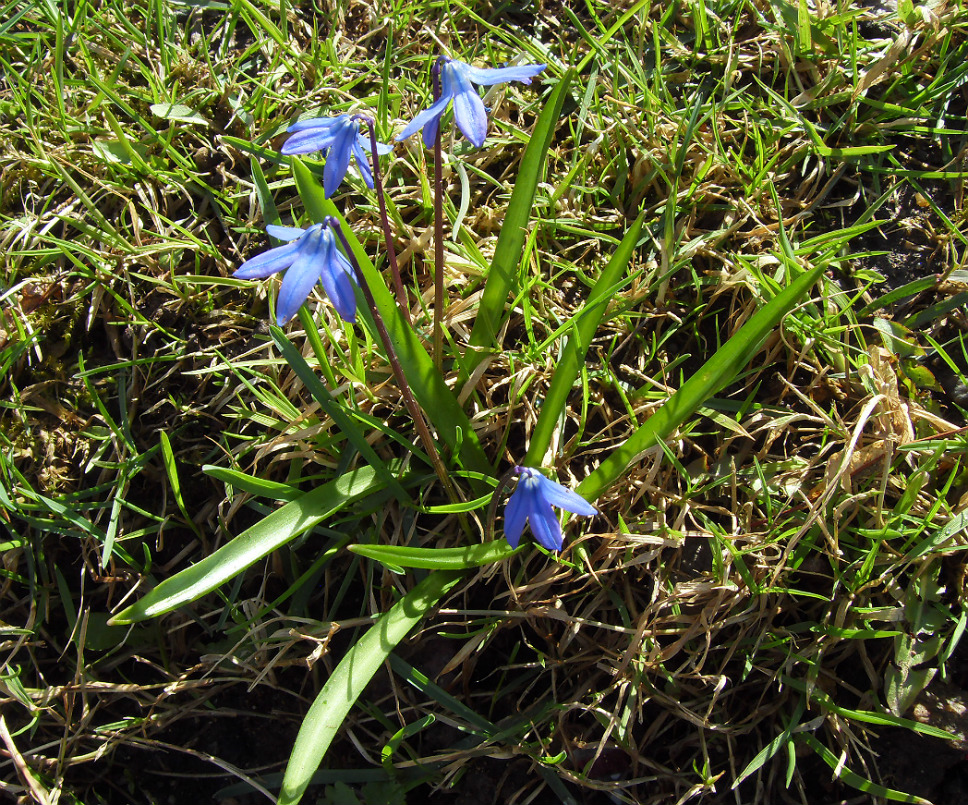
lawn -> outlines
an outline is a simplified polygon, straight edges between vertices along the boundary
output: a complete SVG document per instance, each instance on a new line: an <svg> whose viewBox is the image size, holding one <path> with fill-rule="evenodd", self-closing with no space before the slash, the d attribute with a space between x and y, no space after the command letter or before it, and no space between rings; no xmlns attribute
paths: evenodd
<svg viewBox="0 0 968 805"><path fill-rule="evenodd" d="M968 218L968 10L961 1L840 3L773 0L463 2L459 0L98 0L13 0L0 11L0 788L17 801L44 803L363 803L745 805L968 801L968 654L963 645L968 535ZM292 153L294 122L336 116L354 132L323 150ZM433 127L396 139L434 100L437 71L454 102ZM372 164L369 134L389 147ZM250 275L274 259L287 273Z"/></svg>

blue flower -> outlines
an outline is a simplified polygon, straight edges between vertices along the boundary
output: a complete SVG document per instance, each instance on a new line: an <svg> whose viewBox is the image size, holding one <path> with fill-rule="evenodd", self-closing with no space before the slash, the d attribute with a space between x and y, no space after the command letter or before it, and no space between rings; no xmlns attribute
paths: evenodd
<svg viewBox="0 0 968 805"><path fill-rule="evenodd" d="M408 138L422 128L424 142L429 149L434 145L441 117L453 100L456 125L470 142L477 147L481 147L486 137L487 119L484 104L472 84L487 86L510 81L516 81L529 84L532 78L545 69L546 64L524 65L501 68L476 68L464 62L441 56L441 96L432 106L417 115L403 131L395 138L399 141Z"/></svg>
<svg viewBox="0 0 968 805"><path fill-rule="evenodd" d="M546 478L537 470L517 465L513 470L521 477L506 506L504 530L507 541L513 548L517 548L526 520L529 524L537 542L550 551L560 551L563 544L561 528L552 507L556 506L578 515L593 516L599 512L576 493L557 483Z"/></svg>
<svg viewBox="0 0 968 805"><path fill-rule="evenodd" d="M361 121L352 115L344 114L330 118L316 118L299 121L286 130L292 134L282 146L281 153L287 155L309 153L328 150L324 172L324 191L327 198L335 192L344 178L349 165L351 154L355 156L358 169L368 188L374 188L371 164L368 155L370 151L370 138L360 131ZM382 155L392 152L392 146L377 142L377 154Z"/></svg>
<svg viewBox="0 0 968 805"><path fill-rule="evenodd" d="M355 278L350 263L337 247L331 225L317 224L305 229L271 225L266 227L268 234L289 242L250 259L234 272L233 276L243 279L261 279L284 269L289 269L284 277L277 301L277 323L281 327L296 314L317 281L321 281L328 297L339 314L346 321L352 323L356 320Z"/></svg>

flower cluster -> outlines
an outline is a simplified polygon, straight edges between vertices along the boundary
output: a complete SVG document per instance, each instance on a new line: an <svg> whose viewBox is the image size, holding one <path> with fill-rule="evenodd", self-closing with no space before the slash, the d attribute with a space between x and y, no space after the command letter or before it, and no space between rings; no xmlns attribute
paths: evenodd
<svg viewBox="0 0 968 805"><path fill-rule="evenodd" d="M288 267L277 305L277 322L281 326L294 316L311 291L317 280L321 280L329 298L343 319L351 323L355 321L355 300L346 261L336 246L334 236L317 225L304 230L277 226L266 227L270 235L295 243L273 249L244 263L233 275L241 279L260 279ZM442 56L438 61L442 86L441 96L431 107L417 115L395 139L402 140L423 128L425 144L431 146L438 132L441 118L452 101L456 125L476 147L482 146L486 136L487 123L486 110L472 84L487 86L510 81L530 83L531 79L545 69L545 65L525 65L502 68L477 68L457 60ZM341 114L330 118L313 118L300 121L288 127L289 137L281 148L281 154L292 155L320 152L325 155L323 186L326 197L334 194L345 177L352 155L366 187L374 188L369 138L360 131L364 121L373 126L372 121L360 115ZM374 159L392 151L392 146L376 141Z"/></svg>
<svg viewBox="0 0 968 805"><path fill-rule="evenodd" d="M294 317L317 282L321 282L329 299L340 316L349 323L355 323L357 281L353 268L336 243L335 219L329 218L306 229L269 225L266 232L285 243L244 262L233 275L241 279L260 279L286 269L277 301L277 322L280 327ZM474 85L487 86L513 81L527 84L546 68L542 63L496 68L481 68L447 57L440 57L435 64L435 98L432 104L415 116L395 138L401 142L422 129L424 143L430 148L438 141L442 118L452 103L456 126L475 147L483 146L487 133L487 110ZM299 121L288 128L289 137L280 149L284 156L319 152L324 156L323 189L327 197L335 193L344 179L352 158L366 186L373 189L375 176L379 185L379 157L392 151L391 146L375 141L372 120L362 115L342 114L326 118L319 117ZM529 524L536 541L550 551L561 551L563 543L562 530L553 506L581 516L594 516L598 511L577 494L532 468L516 466L513 472L520 477L505 511L505 536L512 548L518 546L525 524ZM365 123L369 136L360 131Z"/></svg>

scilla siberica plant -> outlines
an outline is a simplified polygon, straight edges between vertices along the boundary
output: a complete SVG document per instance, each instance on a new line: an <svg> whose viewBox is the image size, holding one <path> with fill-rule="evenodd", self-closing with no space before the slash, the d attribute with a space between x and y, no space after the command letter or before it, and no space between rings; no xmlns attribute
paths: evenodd
<svg viewBox="0 0 968 805"><path fill-rule="evenodd" d="M235 277L257 280L288 267L277 301L277 322L281 326L291 319L319 280L327 294L340 316L351 325L357 320L352 267L337 247L332 229L319 223L306 229L268 225L267 232L278 239L292 241L246 261L235 273ZM452 103L456 125L474 146L482 147L486 138L488 112L473 85L489 86L512 81L529 84L547 65L529 64L499 68L479 68L443 55L434 62L435 99L431 106L418 114L395 138L400 142L422 129L425 145L439 147L441 120ZM379 169L379 157L392 151L391 147L366 137L360 129L365 116L344 114L329 118L319 117L299 121L286 129L290 135L280 150L287 155L321 152L325 157L323 186L326 197L333 195L345 177L352 154L366 186L374 189L373 168ZM563 544L562 530L552 511L553 505L587 517L598 513L586 500L531 468L514 467L521 480L508 503L505 519L505 534L510 546L517 547L526 520L539 543L550 551L561 551ZM437 285L442 286L442 259L437 261ZM442 212L435 206L435 226L442 227ZM434 185L437 200L443 193L439 180ZM435 322L439 322L440 306L435 306ZM380 320L380 310L372 308L375 320ZM397 376L404 386L409 385L404 375ZM393 249L391 238L387 238L387 250ZM384 232L389 231L388 221L384 220Z"/></svg>
<svg viewBox="0 0 968 805"><path fill-rule="evenodd" d="M293 163L296 185L308 207L310 198L318 222L305 228L267 225L268 234L285 242L245 261L234 273L238 279L260 279L285 270L276 305L276 323L281 328L299 312L303 326L312 326L312 318L300 309L318 281L344 323L375 328L426 454L460 518L464 518L466 496L456 489L454 467L446 466L426 420L432 420L459 468L478 467L477 474L496 487L489 520L494 524L494 510L512 473L520 477L504 513L506 544L493 540L457 548L429 549L400 546L350 546L369 549L371 557L405 567L426 567L436 571L427 575L365 634L339 663L308 713L293 748L278 802L286 805L298 802L344 718L369 679L397 643L447 591L467 568L503 559L515 552L527 523L539 544L552 553L563 550L563 535L553 506L587 517L598 513L584 498L530 467L516 467L497 480L468 420L442 375L443 253L442 121L451 104L457 127L474 147L483 147L487 133L487 111L474 85L488 86L511 81L528 84L546 68L530 64L499 68L481 68L442 56L433 64L434 101L399 132L398 142L422 129L424 143L435 148L435 285L433 361L429 358L410 322L407 295L398 273L379 160L392 149L377 140L373 120L362 113L305 119L290 126L281 150L284 155L320 154L324 162L321 198L311 174L297 159ZM396 287L397 306L393 304L379 275L360 264L360 249L354 249L330 199L343 183L353 159L365 186L376 191L388 260ZM192 570L212 586L180 583L176 575L114 618L118 623L157 615L167 603L198 595L222 582L227 567L238 567L213 554ZM312 372L281 332L272 332L295 371ZM562 104L559 99L546 119L549 132ZM358 301L361 296L369 316L359 316ZM252 550L245 556L249 564L259 557ZM562 97L570 76L553 96ZM462 532L473 533L467 521L462 519ZM261 556L277 544L267 540ZM529 212L532 199L524 199L522 209ZM359 444L363 456L369 445ZM166 583L174 593L166 596Z"/></svg>
<svg viewBox="0 0 968 805"><path fill-rule="evenodd" d="M526 523L545 550L559 552L565 544L555 507L589 518L598 513L590 503L626 472L642 454L671 436L701 405L740 373L769 334L819 279L824 264L786 277L786 283L661 406L618 445L603 454L597 466L573 492L533 467L543 462L608 300L621 285L644 225L641 214L629 228L597 280L561 354L530 435L527 456L499 479L457 394L443 376L442 329L443 297L442 120L452 104L457 126L475 148L485 143L487 114L474 86L512 81L528 83L545 69L542 64L486 69L441 56L434 64L434 101L397 136L402 140L422 129L424 143L434 147L435 285L433 359L410 320L407 295L399 276L378 158L389 149L377 141L373 119L357 114L305 120L294 125L282 151L293 154L320 152L325 160L322 188L298 157L291 162L297 190L317 223L306 228L267 226L268 233L286 242L244 262L234 276L256 280L286 269L277 305L278 325L298 314L322 366L321 337L302 304L318 281L343 321L375 329L427 458L452 502L445 508L461 518L485 505L491 487L490 531L507 481L519 477L504 513L505 542L486 539L451 548L426 548L403 545L350 545L349 550L396 568L419 568L429 571L366 631L337 664L306 715L294 745L278 799L279 805L295 805L301 798L351 707L396 646L469 570L514 555ZM272 337L296 372L368 466L354 468L283 506L190 568L165 580L111 618L111 624L129 624L167 613L211 591L342 508L380 492L390 491L406 506L409 493L279 328L270 326ZM513 269L522 259L524 236L538 184L573 74L570 70L559 79L537 121L524 154L480 299L478 319L463 355L457 355L457 384L466 385L484 355L487 337L498 347L497 325L516 287ZM353 157L365 185L376 190L388 261L396 287L396 303L330 198L344 180ZM458 481L472 487L473 501L455 487ZM462 518L460 533L474 535L471 522ZM445 464L439 442L450 459Z"/></svg>

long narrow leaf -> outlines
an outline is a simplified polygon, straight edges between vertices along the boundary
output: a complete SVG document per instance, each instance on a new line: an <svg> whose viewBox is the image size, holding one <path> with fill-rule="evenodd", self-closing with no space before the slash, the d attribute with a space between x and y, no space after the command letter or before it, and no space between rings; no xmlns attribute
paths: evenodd
<svg viewBox="0 0 968 805"><path fill-rule="evenodd" d="M346 414L299 352L288 339L280 328L270 325L270 334L287 362L296 373L317 402L368 464L372 467L383 484L390 489L401 503L406 506L412 505L412 498L407 494L379 456L367 441L365 436L353 419Z"/></svg>
<svg viewBox="0 0 968 805"><path fill-rule="evenodd" d="M241 471L210 465L202 465L202 472L225 483L230 485L237 489L255 496L267 497L273 500L292 501L299 499L304 493L288 484L263 479L247 475Z"/></svg>
<svg viewBox="0 0 968 805"><path fill-rule="evenodd" d="M360 467L308 493L275 511L202 560L164 581L135 603L111 618L108 625L120 625L138 622L169 612L210 592L271 552L308 530L350 503L384 487L372 467Z"/></svg>
<svg viewBox="0 0 968 805"><path fill-rule="evenodd" d="M495 735L499 731L497 726L433 682L423 673L418 669L412 666L395 654L391 654L388 658L388 662L393 671L405 682L449 710L469 724L489 737Z"/></svg>
<svg viewBox="0 0 968 805"><path fill-rule="evenodd" d="M388 546L356 544L348 546L351 552L383 563L392 567L404 567L437 570L449 570L466 569L503 560L522 550L523 546L514 549L503 540L459 548L416 548L405 546Z"/></svg>
<svg viewBox="0 0 968 805"><path fill-rule="evenodd" d="M759 349L769 333L809 290L822 274L825 267L818 266L795 279L760 310L708 360L698 372L683 384L681 388L622 444L611 453L579 486L576 491L587 500L593 501L628 469L630 465L645 451L668 437L707 400L739 374Z"/></svg>
<svg viewBox="0 0 968 805"><path fill-rule="evenodd" d="M395 647L436 603L457 583L461 576L459 571L441 571L429 575L388 611L349 649L321 690L302 723L289 760L277 805L294 805L300 801L312 777L349 712L367 684Z"/></svg>
<svg viewBox="0 0 968 805"><path fill-rule="evenodd" d="M542 404L541 411L532 433L528 451L523 462L526 466L539 466L550 443L556 424L565 408L568 397L595 333L602 319L608 302L614 293L615 287L625 273L641 231L644 215L640 215L626 234L598 279L581 311L573 318L574 326L567 345L563 349L549 389Z"/></svg>
<svg viewBox="0 0 968 805"><path fill-rule="evenodd" d="M841 758L822 744L819 740L809 733L801 733L796 736L797 741L807 744L834 772L834 775L844 783L873 796L915 805L933 805L929 800L877 784L843 766Z"/></svg>
<svg viewBox="0 0 968 805"><path fill-rule="evenodd" d="M494 254L469 342L471 347L466 356L466 371L469 375L485 356L485 349L493 346L504 315L509 293L512 289L521 258L538 184L542 175L550 145L561 115L561 110L575 73L569 70L562 78L539 117L521 162Z"/></svg>
<svg viewBox="0 0 968 805"><path fill-rule="evenodd" d="M382 277L332 201L324 196L322 188L307 167L299 159L293 159L293 170L299 194L311 218L317 222L330 215L338 219L360 265L391 339L414 395L421 408L430 415L433 425L452 451L459 453L464 468L490 477L493 472L469 420L411 327L405 321ZM374 333L370 311L363 309L360 316Z"/></svg>
<svg viewBox="0 0 968 805"><path fill-rule="evenodd" d="M798 726L806 706L806 698L802 698L797 701L795 709L787 724L779 735L763 747L736 778L731 786L731 790L735 790L746 778L757 771L779 751L788 745L792 738L792 730Z"/></svg>

